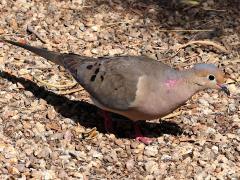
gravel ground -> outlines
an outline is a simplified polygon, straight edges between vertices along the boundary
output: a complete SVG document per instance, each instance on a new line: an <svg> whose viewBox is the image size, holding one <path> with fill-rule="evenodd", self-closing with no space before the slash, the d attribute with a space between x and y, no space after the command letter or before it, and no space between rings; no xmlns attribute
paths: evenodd
<svg viewBox="0 0 240 180"><path fill-rule="evenodd" d="M240 43L240 4L238 0L224 1L207 0L196 6L192 6L172 1L156 1L114 0L110 1L92 0L85 1L81 0L64 1L56 0L0 0L0 35L6 37L28 42L34 45L43 47L62 52L71 52L88 56L147 55L180 69L187 68L196 63L201 62L213 63L222 67L227 75L227 82L231 93L230 97L214 90L209 90L196 95L181 108L166 118L149 122L142 122L141 127L145 135L156 138L156 142L148 146L135 141L132 135L132 123L120 117L114 115L115 134L109 134L104 131L102 118L99 114L97 108L91 104L88 98L88 94L78 85L71 87L73 81L71 77L64 69L50 63L22 49L0 43L0 167L0 179L156 179L240 179L240 107L240 79L239 75L240 65L239 61ZM193 40L206 40L217 43L221 47L205 45L198 43L187 46L181 46ZM50 84L59 85L69 85L68 89L61 86L51 88ZM47 81L50 85L37 80ZM181 31L169 31L175 29L181 29ZM74 93L69 91L79 89Z"/></svg>

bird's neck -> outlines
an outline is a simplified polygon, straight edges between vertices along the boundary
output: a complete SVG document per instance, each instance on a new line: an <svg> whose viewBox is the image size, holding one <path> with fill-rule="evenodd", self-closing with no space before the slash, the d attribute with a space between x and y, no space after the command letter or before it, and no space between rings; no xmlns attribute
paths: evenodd
<svg viewBox="0 0 240 180"><path fill-rule="evenodd" d="M183 80L183 86L186 87L182 89L185 89L188 93L193 95L194 94L201 90L205 89L203 88L205 87L201 86L197 83L195 82L198 82L197 77L194 71L190 69L191 70L185 70L180 72L181 74L181 76Z"/></svg>

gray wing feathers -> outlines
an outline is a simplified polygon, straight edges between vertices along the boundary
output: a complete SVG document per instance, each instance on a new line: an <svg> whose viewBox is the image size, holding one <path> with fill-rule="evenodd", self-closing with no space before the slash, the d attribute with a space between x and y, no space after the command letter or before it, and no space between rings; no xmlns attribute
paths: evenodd
<svg viewBox="0 0 240 180"><path fill-rule="evenodd" d="M125 59L123 63L123 61L119 60L106 59L96 60L93 61L89 60L83 61L76 66L79 67L75 69L76 73L75 77L78 82L89 92L92 97L105 106L112 109L121 110L125 110L129 107L130 103L134 100L136 91L136 87L139 75L135 73L127 73L127 69L129 68L129 63Z"/></svg>

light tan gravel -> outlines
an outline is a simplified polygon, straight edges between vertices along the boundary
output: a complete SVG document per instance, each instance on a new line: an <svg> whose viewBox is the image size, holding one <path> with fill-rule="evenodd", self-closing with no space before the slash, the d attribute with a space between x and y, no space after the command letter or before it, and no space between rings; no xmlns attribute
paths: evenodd
<svg viewBox="0 0 240 180"><path fill-rule="evenodd" d="M180 109L180 113L170 119L147 122L143 122L141 126L145 135L156 138L156 143L147 146L135 141L132 137L133 128L131 123L115 117L115 134L108 134L104 132L102 118L95 107L89 102L88 95L85 91L81 91L63 96L57 94L62 91L55 88L45 87L33 78L33 74L45 81L54 84L67 84L72 83L72 77L62 69L22 49L0 43L0 174L0 179L150 179L240 179L240 89L239 81L240 63L239 59L240 55L240 4L238 0L223 1L206 0L194 8L185 4L176 4L172 1L163 1L79 0L66 1L54 0L0 0L0 36L28 42L34 45L43 47L62 52L72 52L83 55L96 57L105 56L134 55L147 55L172 66L181 68L188 67L197 62L215 63L225 70L231 93L230 97L215 91L205 91L196 95ZM212 41L228 49L229 53L224 53L211 46L194 44L176 51L177 46L187 43L192 40L205 40ZM159 31L168 29L201 30L213 29L213 32L187 32ZM27 27L30 31L36 34L27 33Z"/></svg>

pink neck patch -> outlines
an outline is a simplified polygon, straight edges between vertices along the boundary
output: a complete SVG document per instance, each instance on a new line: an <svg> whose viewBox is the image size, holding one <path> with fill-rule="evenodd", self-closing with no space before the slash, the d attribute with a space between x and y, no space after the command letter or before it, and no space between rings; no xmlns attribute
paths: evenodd
<svg viewBox="0 0 240 180"><path fill-rule="evenodd" d="M164 81L166 82L164 83L167 88L172 88L177 84L178 80L166 80L168 81Z"/></svg>

